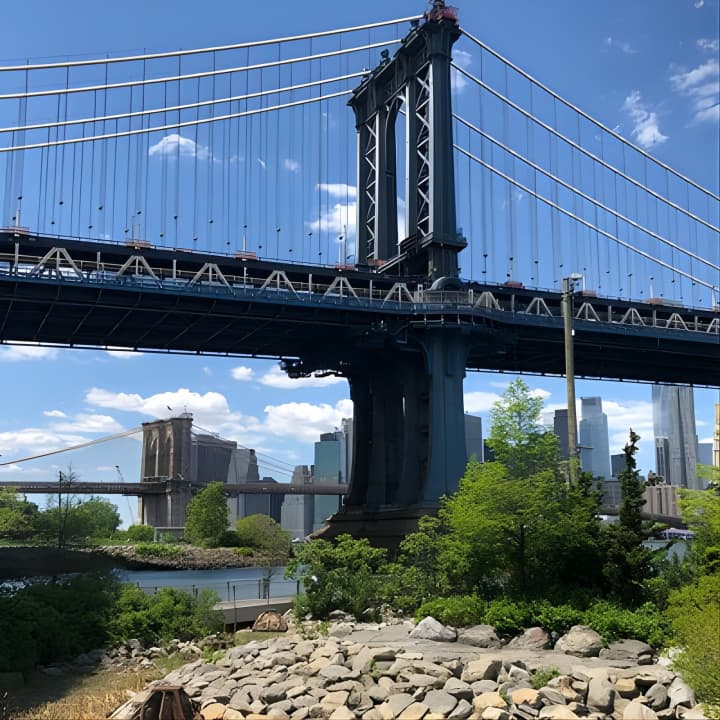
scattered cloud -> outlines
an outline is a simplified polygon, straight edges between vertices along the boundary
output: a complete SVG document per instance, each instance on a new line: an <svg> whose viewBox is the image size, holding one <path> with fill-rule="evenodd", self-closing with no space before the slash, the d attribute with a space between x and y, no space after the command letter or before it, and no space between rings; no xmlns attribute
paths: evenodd
<svg viewBox="0 0 720 720"><path fill-rule="evenodd" d="M239 366L231 369L231 375L233 379L244 382L252 380L254 376L254 372L251 368L243 366Z"/></svg>
<svg viewBox="0 0 720 720"><path fill-rule="evenodd" d="M185 157L196 158L200 160L206 160L210 158L210 153L208 148L200 144L189 138L186 138L177 133L172 133L165 136L155 144L149 147L148 153L150 157L155 156L172 158Z"/></svg>
<svg viewBox="0 0 720 720"><path fill-rule="evenodd" d="M0 362L17 362L29 360L41 360L39 359L50 360L55 359L58 355L58 348L46 347L31 344L27 345L13 344L9 343L0 347Z"/></svg>
<svg viewBox="0 0 720 720"><path fill-rule="evenodd" d="M47 417L56 418L67 418L67 414L60 410L47 410L42 413Z"/></svg>
<svg viewBox="0 0 720 720"><path fill-rule="evenodd" d="M642 148L649 149L666 141L669 137L662 134L659 128L657 114L648 110L645 104L642 100L640 92L636 90L625 98L622 108L629 115L633 122L634 126L631 132L633 138Z"/></svg>
<svg viewBox="0 0 720 720"><path fill-rule="evenodd" d="M112 466L98 466L94 469L99 472L112 472L116 471L116 468Z"/></svg>
<svg viewBox="0 0 720 720"><path fill-rule="evenodd" d="M298 439L307 442L317 441L320 433L329 432L340 427L342 419L352 417L353 407L352 402L348 399L344 399L337 402L334 406L329 404L312 404L303 402L299 403L294 402L265 407L266 419L265 428L272 434L281 436L292 435Z"/></svg>
<svg viewBox="0 0 720 720"><path fill-rule="evenodd" d="M501 399L500 395L496 393L481 391L472 391L464 394L464 408L466 412L477 413L489 412L495 403Z"/></svg>
<svg viewBox="0 0 720 720"><path fill-rule="evenodd" d="M207 376L212 376L213 372L211 368L207 366L203 366L202 369L203 374Z"/></svg>
<svg viewBox="0 0 720 720"><path fill-rule="evenodd" d="M610 48L616 49L627 54L637 54L640 52L633 47L628 41L620 40L611 36L607 36L604 40L604 46L609 49Z"/></svg>
<svg viewBox="0 0 720 720"><path fill-rule="evenodd" d="M125 428L110 416L92 413L80 413L62 422L55 422L50 425L52 430L60 432L70 432L104 434L110 434L122 432Z"/></svg>
<svg viewBox="0 0 720 720"><path fill-rule="evenodd" d="M308 229L314 233L321 231L337 234L341 234L347 233L348 238L354 237L356 228L356 203L353 201L349 203L339 202L330 207L323 209L319 218L307 223Z"/></svg>
<svg viewBox="0 0 720 720"><path fill-rule="evenodd" d="M21 429L0 433L0 452L3 456L16 455L21 453L28 454L33 454L45 452L85 442L88 438L82 435L64 432L52 429L38 428L23 428Z"/></svg>
<svg viewBox="0 0 720 720"><path fill-rule="evenodd" d="M260 383L265 386L282 389L301 389L323 387L346 382L345 378L332 375L322 377L314 376L294 379L290 377L277 366L274 366L260 378Z"/></svg>
<svg viewBox="0 0 720 720"><path fill-rule="evenodd" d="M266 168L266 163L262 158L258 157L257 159L256 157L257 162L264 171Z"/></svg>
<svg viewBox="0 0 720 720"><path fill-rule="evenodd" d="M451 87L453 91L460 93L467 87L468 81L466 77L459 72L456 68L451 68ZM453 62L461 68L466 69L472 64L472 58L471 54L460 49L453 49Z"/></svg>
<svg viewBox="0 0 720 720"><path fill-rule="evenodd" d="M326 192L330 197L344 199L348 202L356 198L357 190L355 186L342 183L319 183L316 187L321 192Z"/></svg>
<svg viewBox="0 0 720 720"><path fill-rule="evenodd" d="M699 9L703 7L704 5L704 0L695 0L695 1L693 4L694 8Z"/></svg>
<svg viewBox="0 0 720 720"><path fill-rule="evenodd" d="M300 166L299 162L291 158L285 158L283 161L283 165L285 169L291 172L296 173L300 170Z"/></svg>
<svg viewBox="0 0 720 720"><path fill-rule="evenodd" d="M670 82L674 90L680 94L690 98L693 115L693 122L698 123L710 121L718 121L720 117L720 61L716 58L710 58L693 69L687 70L676 70L670 77Z"/></svg>
<svg viewBox="0 0 720 720"><path fill-rule="evenodd" d="M713 39L701 38L696 41L698 46L701 50L705 50L713 52L717 52L720 51L720 39Z"/></svg>
<svg viewBox="0 0 720 720"><path fill-rule="evenodd" d="M120 359L127 359L136 358L142 356L144 353L132 350L116 348L106 350L105 352L112 357Z"/></svg>

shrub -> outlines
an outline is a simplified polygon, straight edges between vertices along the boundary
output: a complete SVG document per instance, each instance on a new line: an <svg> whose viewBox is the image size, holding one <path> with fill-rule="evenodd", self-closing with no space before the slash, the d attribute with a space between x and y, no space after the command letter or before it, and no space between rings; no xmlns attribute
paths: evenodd
<svg viewBox="0 0 720 720"><path fill-rule="evenodd" d="M252 557L254 554L254 549L249 547L234 547L233 552L240 557Z"/></svg>
<svg viewBox="0 0 720 720"><path fill-rule="evenodd" d="M219 536L218 541L218 545L221 547L237 547L240 543L240 539L236 531L230 530L226 530Z"/></svg>
<svg viewBox="0 0 720 720"><path fill-rule="evenodd" d="M161 558L173 557L178 555L181 553L181 549L178 545L149 543L140 543L136 545L135 550L136 554L140 557Z"/></svg>
<svg viewBox="0 0 720 720"><path fill-rule="evenodd" d="M239 519L236 523L236 544L257 549L264 555L284 561L289 555L291 546L290 537L288 533L282 529L278 523L267 515L256 514Z"/></svg>
<svg viewBox="0 0 720 720"><path fill-rule="evenodd" d="M445 624L458 627L474 625L483 622L485 610L485 602L478 596L464 595L439 598L425 602L420 606L415 614L416 622L429 615Z"/></svg>
<svg viewBox="0 0 720 720"><path fill-rule="evenodd" d="M560 634L564 634L574 625L583 623L583 612L568 604L554 605L546 601L539 601L531 604L529 621L532 626L539 626L550 632L554 632Z"/></svg>
<svg viewBox="0 0 720 720"><path fill-rule="evenodd" d="M127 528L126 535L128 541L133 543L142 542L152 542L154 538L154 528L146 525L132 525Z"/></svg>
<svg viewBox="0 0 720 720"><path fill-rule="evenodd" d="M609 642L622 638L637 639L646 642L655 647L663 647L668 639L669 621L652 603L646 603L635 610L628 609L607 601L598 601L589 607L584 614L584 623L600 634L605 641Z"/></svg>
<svg viewBox="0 0 720 720"><path fill-rule="evenodd" d="M541 668L532 673L531 680L532 687L537 690L547 685L550 680L557 677L561 674L558 668L553 666L548 668Z"/></svg>

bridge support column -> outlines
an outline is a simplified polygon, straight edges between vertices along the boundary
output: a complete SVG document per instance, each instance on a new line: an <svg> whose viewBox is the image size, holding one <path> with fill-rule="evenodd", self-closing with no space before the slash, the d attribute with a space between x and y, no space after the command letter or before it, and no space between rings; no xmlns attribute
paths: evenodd
<svg viewBox="0 0 720 720"><path fill-rule="evenodd" d="M354 408L354 440L351 485L343 510L332 518L322 537L333 537L343 532L370 537L379 544L394 545L416 526L417 518L438 508L441 496L455 491L465 466L463 387L467 346L464 337L439 330L419 332L407 349L368 351L360 355L347 371Z"/></svg>

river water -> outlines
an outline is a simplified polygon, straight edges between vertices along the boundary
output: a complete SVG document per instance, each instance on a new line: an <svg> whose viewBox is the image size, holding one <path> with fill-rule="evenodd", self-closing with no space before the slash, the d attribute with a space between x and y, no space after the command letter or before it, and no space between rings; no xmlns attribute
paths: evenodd
<svg viewBox="0 0 720 720"><path fill-rule="evenodd" d="M298 581L285 579L285 567L274 567L269 574L267 568L233 568L202 570L141 570L137 571L123 570L118 573L121 581L135 584L146 592L153 593L165 587L171 587L195 594L201 590L208 589L216 593L221 601L226 601L294 596L298 589Z"/></svg>

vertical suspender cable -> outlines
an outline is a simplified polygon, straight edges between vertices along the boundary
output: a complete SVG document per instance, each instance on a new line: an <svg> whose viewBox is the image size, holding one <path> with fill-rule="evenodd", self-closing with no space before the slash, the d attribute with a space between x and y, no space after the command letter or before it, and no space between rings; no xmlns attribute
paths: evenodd
<svg viewBox="0 0 720 720"><path fill-rule="evenodd" d="M281 226L279 214L280 210L279 194L280 186L280 111L274 113L275 127L275 187L274 191L275 199L275 222L276 244L276 258L280 259L280 242ZM278 64L277 71L277 88L282 87L281 76L281 66ZM281 44L278 43L277 49L278 55L278 63L281 59ZM278 104L281 101L279 92L276 96Z"/></svg>
<svg viewBox="0 0 720 720"><path fill-rule="evenodd" d="M174 230L174 247L177 248L179 243L179 226L180 204L180 179L181 171L180 136L181 110L177 110L177 115L178 127L176 132L178 139L175 150L175 197L173 218ZM177 103L179 107L182 103L182 81L178 80L177 85ZM182 73L181 69L182 57L178 55L178 69L177 74L179 78Z"/></svg>
<svg viewBox="0 0 720 720"><path fill-rule="evenodd" d="M197 250L198 236L198 205L199 201L198 196L198 156L199 146L198 141L199 125L196 124L194 128L193 177L193 214L192 237L192 246L193 250ZM197 100L198 106L196 109L196 120L200 120L200 109L199 105L200 99L200 78L197 78Z"/></svg>
<svg viewBox="0 0 720 720"><path fill-rule="evenodd" d="M216 158L215 149L215 123L211 121L209 124L209 147L207 167L208 182L207 186L208 190L207 199L207 235L208 239L205 249L209 251L213 249L213 229L215 212L214 203L214 182L215 174L213 164ZM211 97L216 98L216 77L214 73L211 80ZM212 61L212 67L213 73L216 69L216 52L211 53ZM210 105L210 115L211 119L215 117L215 104ZM194 152L198 153L197 146Z"/></svg>

